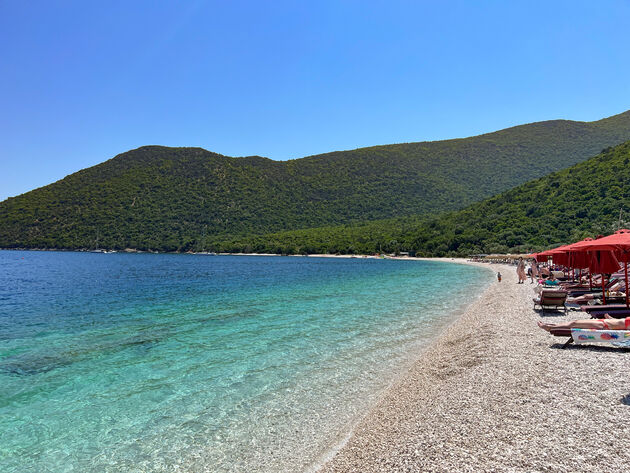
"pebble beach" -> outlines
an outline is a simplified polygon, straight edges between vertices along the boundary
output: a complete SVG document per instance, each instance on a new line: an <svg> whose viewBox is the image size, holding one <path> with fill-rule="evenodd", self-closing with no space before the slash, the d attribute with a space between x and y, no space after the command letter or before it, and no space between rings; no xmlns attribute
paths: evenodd
<svg viewBox="0 0 630 473"><path fill-rule="evenodd" d="M403 376L392 385L356 427L348 440L316 470L321 473L350 472L611 472L627 471L630 459L630 350L599 345L581 345L562 348L565 339L555 337L535 326L541 315L533 309L533 283L518 284L514 266L481 264L502 273L504 281L494 283L466 309L462 316L440 335ZM570 311L566 314L549 312L543 319L554 322L587 317L584 312Z"/></svg>

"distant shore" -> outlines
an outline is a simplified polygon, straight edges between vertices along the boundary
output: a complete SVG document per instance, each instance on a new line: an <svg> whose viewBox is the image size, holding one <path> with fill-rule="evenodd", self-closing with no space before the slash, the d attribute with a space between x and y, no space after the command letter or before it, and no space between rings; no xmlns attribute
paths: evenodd
<svg viewBox="0 0 630 473"><path fill-rule="evenodd" d="M494 282L422 355L407 373L394 384L359 424L346 442L314 469L319 473L348 472L553 472L617 472L626 470L630 458L630 428L630 383L626 375L630 367L629 350L596 346L580 346L560 349L562 341L535 326L540 316L533 308L531 283L517 285L514 265L490 265L504 275L502 283ZM570 312L568 316L548 316L554 321L583 317L582 313ZM488 267L488 264L443 258L433 259Z"/></svg>
<svg viewBox="0 0 630 473"><path fill-rule="evenodd" d="M442 258L433 258L387 255L340 254L289 254L267 253L227 253L205 252L165 252L150 250L140 250L131 248L127 248L122 250L96 249L72 249L50 248L0 248L0 250L9 251L51 251L68 252L91 253L102 253L106 254L117 253L129 253L170 254L218 256L280 256L303 257L334 258L390 259L413 260L438 260ZM445 258L443 259L454 260L454 258Z"/></svg>

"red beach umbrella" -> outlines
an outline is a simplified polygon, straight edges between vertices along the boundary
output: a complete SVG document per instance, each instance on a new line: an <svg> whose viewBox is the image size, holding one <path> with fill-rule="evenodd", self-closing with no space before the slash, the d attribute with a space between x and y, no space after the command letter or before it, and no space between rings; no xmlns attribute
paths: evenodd
<svg viewBox="0 0 630 473"><path fill-rule="evenodd" d="M580 266L571 266L571 254L574 247L578 244L592 239L588 238L580 242L561 246L538 254L543 256L545 258L544 261L551 255L554 264L557 264L569 267L577 268ZM589 266L590 258L588 262L580 267L585 268Z"/></svg>
<svg viewBox="0 0 630 473"><path fill-rule="evenodd" d="M591 272L600 273L602 276L602 300L604 304L606 304L605 285L606 284L604 275L608 273L613 273L619 270L620 265L612 250L596 250L591 252L591 264L589 268ZM629 307L628 302L628 297L626 297L626 302Z"/></svg>
<svg viewBox="0 0 630 473"><path fill-rule="evenodd" d="M564 252L558 252L553 254L552 256L552 260L554 264L564 266L569 266L569 260L568 253L563 251Z"/></svg>
<svg viewBox="0 0 630 473"><path fill-rule="evenodd" d="M548 258L548 256L544 253L546 252L542 252L536 254L535 258L537 262L542 263L547 262Z"/></svg>
<svg viewBox="0 0 630 473"><path fill-rule="evenodd" d="M589 267L591 258L589 253L585 251L575 251L574 247L578 244L574 243L575 244L569 245L567 256L568 258L567 265L571 268L580 270L580 277L581 275L581 270ZM591 238L587 238L577 243L581 243L594 240ZM590 273L589 275L589 285L592 290L592 281Z"/></svg>
<svg viewBox="0 0 630 473"><path fill-rule="evenodd" d="M591 263L589 267L593 273L607 274L611 274L618 271L620 268L620 264L613 252L609 250L596 250L591 252Z"/></svg>
<svg viewBox="0 0 630 473"><path fill-rule="evenodd" d="M569 266L573 268L580 269L584 269L589 267L591 259L589 255L585 250L581 252L569 252Z"/></svg>
<svg viewBox="0 0 630 473"><path fill-rule="evenodd" d="M567 245L563 245L557 248L542 253L552 256L554 263L574 268L589 268L591 273L611 273L619 270L619 263L615 256L612 249L608 247L595 247L594 244L600 242L601 238L596 240L588 238L579 242ZM602 289L605 290L605 281L602 277ZM603 296L605 303L605 294L604 292ZM630 237L630 233L626 236ZM628 248L630 252L630 244ZM630 243L630 238L627 239Z"/></svg>
<svg viewBox="0 0 630 473"><path fill-rule="evenodd" d="M603 252L607 251L614 252L616 259L624 262L624 266L626 287L626 305L630 308L630 301L628 275L628 262L630 262L630 230L626 229L621 229L611 235L594 240L580 246L587 251L599 251Z"/></svg>
<svg viewBox="0 0 630 473"><path fill-rule="evenodd" d="M587 238L579 242L572 244L568 250L569 260L569 265L574 268L584 269L589 267L591 259L589 254L585 250L580 250L580 246L586 242L590 242L594 240L591 238Z"/></svg>
<svg viewBox="0 0 630 473"><path fill-rule="evenodd" d="M546 262L550 256L554 258L554 263L556 263L556 255L562 254L566 248L570 247L572 245L562 245L562 246L549 250L544 251L536 254L536 260L539 262Z"/></svg>
<svg viewBox="0 0 630 473"><path fill-rule="evenodd" d="M566 245L562 245L553 249L549 250L543 253L549 253L552 257L554 254L558 254L566 251L574 244L568 244Z"/></svg>
<svg viewBox="0 0 630 473"><path fill-rule="evenodd" d="M625 261L630 261L630 230L626 229L621 229L610 235L586 242L582 242L574 245L579 249L584 249L588 251L599 250L607 250L614 251L618 259Z"/></svg>

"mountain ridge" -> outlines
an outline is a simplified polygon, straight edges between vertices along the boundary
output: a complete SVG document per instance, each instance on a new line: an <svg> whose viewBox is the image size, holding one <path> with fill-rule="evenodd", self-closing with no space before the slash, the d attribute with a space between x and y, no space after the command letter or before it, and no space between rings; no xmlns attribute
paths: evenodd
<svg viewBox="0 0 630 473"><path fill-rule="evenodd" d="M262 234L277 231L345 224L402 216L431 214L458 209L532 179L569 166L589 157L606 147L630 139L630 111L593 122L553 120L517 126L472 137L430 142L403 143L327 153L286 161L276 161L261 156L230 157L195 147L168 147L149 145L122 153L100 164L76 172L57 182L0 202L0 247L84 248L93 246L97 233L102 246L118 249L128 247L169 251L183 251L201 246L206 237Z"/></svg>
<svg viewBox="0 0 630 473"><path fill-rule="evenodd" d="M257 236L211 241L209 248L216 252L305 253L344 253L409 252L421 256L465 256L484 253L528 253L602 234L609 234L620 228L630 228L630 161L630 140L614 147L608 148L592 158L571 167L531 181L457 211L448 212L435 217L403 217L354 225L297 230Z"/></svg>

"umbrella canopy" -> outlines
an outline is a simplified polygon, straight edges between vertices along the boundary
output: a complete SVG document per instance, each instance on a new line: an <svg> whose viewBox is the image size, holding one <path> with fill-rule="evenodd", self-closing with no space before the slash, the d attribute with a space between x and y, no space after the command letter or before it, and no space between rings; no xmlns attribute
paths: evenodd
<svg viewBox="0 0 630 473"><path fill-rule="evenodd" d="M574 268L590 268L591 272L596 273L613 273L619 270L620 265L618 260L625 261L630 261L630 230L619 230L614 234L607 237L602 237L597 239L587 238L579 242L562 246L536 254L537 261L545 261L550 255L553 259L553 263Z"/></svg>
<svg viewBox="0 0 630 473"><path fill-rule="evenodd" d="M620 264L615 256L614 252L609 250L596 250L591 252L591 263L589 267L592 273L611 274L620 270Z"/></svg>
<svg viewBox="0 0 630 473"><path fill-rule="evenodd" d="M620 266L619 262L616 256L615 248L611 247L609 243L602 244L602 240L605 240L609 237L602 237L597 239L593 239L589 238L565 247L564 250L568 255L568 259L579 265L573 267L588 267L592 273L613 273L619 270ZM630 249L630 238L626 238L629 244L628 248ZM630 237L630 233L628 233L627 237Z"/></svg>
<svg viewBox="0 0 630 473"><path fill-rule="evenodd" d="M548 257L551 256L553 263L569 267L578 268L585 268L590 266L590 257L586 259L578 257L580 265L572 265L572 254L575 260L576 249L581 244L588 241L592 241L592 238L588 238L576 243L565 245L549 250L537 254L537 260L541 262L547 261ZM539 254L542 259L538 259Z"/></svg>
<svg viewBox="0 0 630 473"><path fill-rule="evenodd" d="M542 263L547 262L548 258L548 256L544 254L546 252L540 252L542 253L537 253L535 256L536 261L540 263Z"/></svg>
<svg viewBox="0 0 630 473"><path fill-rule="evenodd" d="M568 266L574 268L578 269L582 269L589 268L591 261L591 255L581 248L585 243L594 241L594 238L587 238L579 242L569 245L568 249Z"/></svg>
<svg viewBox="0 0 630 473"><path fill-rule="evenodd" d="M606 250L614 252L617 259L626 262L630 262L630 230L626 229L621 229L611 235L587 242L581 242L575 245L578 251L592 251L597 250L604 251Z"/></svg>
<svg viewBox="0 0 630 473"><path fill-rule="evenodd" d="M570 251L568 255L568 266L572 268L579 269L585 269L589 267L591 261L591 257L589 253L585 251Z"/></svg>
<svg viewBox="0 0 630 473"><path fill-rule="evenodd" d="M619 261L624 261L626 286L626 305L630 308L630 291L627 265L630 260L630 230L622 229L611 235L587 242L581 242L575 245L579 251L588 251L593 255L592 264L601 271L592 270L595 272L614 272L618 270L614 268L614 261L607 255L612 255L617 262L617 268L619 268ZM598 259L598 261L593 261L593 259Z"/></svg>
<svg viewBox="0 0 630 473"><path fill-rule="evenodd" d="M552 254L552 262L557 265L565 266L569 267L569 255L567 251L559 251Z"/></svg>
<svg viewBox="0 0 630 473"><path fill-rule="evenodd" d="M546 262L550 256L554 258L554 263L556 263L556 255L562 254L567 248L572 245L562 245L562 246L549 250L544 251L536 254L536 260L539 262ZM561 264L560 262L556 264Z"/></svg>

